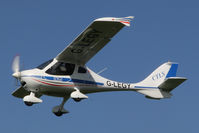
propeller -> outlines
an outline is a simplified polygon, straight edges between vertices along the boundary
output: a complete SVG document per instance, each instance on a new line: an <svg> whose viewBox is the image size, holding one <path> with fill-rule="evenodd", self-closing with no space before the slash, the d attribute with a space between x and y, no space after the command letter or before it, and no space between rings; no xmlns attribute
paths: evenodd
<svg viewBox="0 0 199 133"><path fill-rule="evenodd" d="M20 56L18 55L17 54L14 58L12 65L12 68L13 74L11 75L17 79L17 83L19 81L21 76L20 67Z"/></svg>

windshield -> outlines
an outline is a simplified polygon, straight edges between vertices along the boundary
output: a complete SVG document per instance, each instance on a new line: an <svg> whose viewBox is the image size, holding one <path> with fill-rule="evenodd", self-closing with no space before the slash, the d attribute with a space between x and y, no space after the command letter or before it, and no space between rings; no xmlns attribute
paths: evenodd
<svg viewBox="0 0 199 133"><path fill-rule="evenodd" d="M53 60L52 58L51 60L49 60L38 66L37 68L42 70L43 69L50 64Z"/></svg>
<svg viewBox="0 0 199 133"><path fill-rule="evenodd" d="M58 62L55 64L50 68L46 71L46 73L54 75L72 75L74 71L75 67L75 64L66 63L62 62Z"/></svg>

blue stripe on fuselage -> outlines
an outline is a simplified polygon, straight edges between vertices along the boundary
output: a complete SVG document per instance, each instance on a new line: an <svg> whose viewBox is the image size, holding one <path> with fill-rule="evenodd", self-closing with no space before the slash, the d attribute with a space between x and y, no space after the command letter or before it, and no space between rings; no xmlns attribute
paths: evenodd
<svg viewBox="0 0 199 133"><path fill-rule="evenodd" d="M77 79L71 79L70 83L71 82L78 83L88 84L101 85L105 85L103 83L90 81L83 80Z"/></svg>
<svg viewBox="0 0 199 133"><path fill-rule="evenodd" d="M56 81L69 82L79 83L93 85L104 85L104 83L97 82L85 80L76 79L66 78L55 77L49 76L44 76L32 75L30 76L22 76L25 77L32 77L40 79L52 80Z"/></svg>
<svg viewBox="0 0 199 133"><path fill-rule="evenodd" d="M144 88L153 89L157 89L159 87L153 87L141 86L134 86L134 88Z"/></svg>

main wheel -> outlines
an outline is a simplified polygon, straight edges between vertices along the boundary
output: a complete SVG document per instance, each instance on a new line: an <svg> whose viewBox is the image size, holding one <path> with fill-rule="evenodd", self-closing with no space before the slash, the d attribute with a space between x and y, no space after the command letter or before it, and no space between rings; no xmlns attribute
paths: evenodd
<svg viewBox="0 0 199 133"><path fill-rule="evenodd" d="M76 102L79 102L83 99L78 98L74 98L72 99Z"/></svg>
<svg viewBox="0 0 199 133"><path fill-rule="evenodd" d="M32 102L23 102L26 104L24 105L31 106L34 104Z"/></svg>
<svg viewBox="0 0 199 133"><path fill-rule="evenodd" d="M54 114L59 117L60 116L62 116L64 114L60 111L56 112Z"/></svg>

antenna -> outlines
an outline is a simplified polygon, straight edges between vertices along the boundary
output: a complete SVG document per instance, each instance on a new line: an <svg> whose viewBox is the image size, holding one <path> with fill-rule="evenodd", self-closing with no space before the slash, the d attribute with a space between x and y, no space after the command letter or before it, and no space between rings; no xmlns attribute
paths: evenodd
<svg viewBox="0 0 199 133"><path fill-rule="evenodd" d="M100 71L97 73L98 75L108 69L106 66L105 68Z"/></svg>

